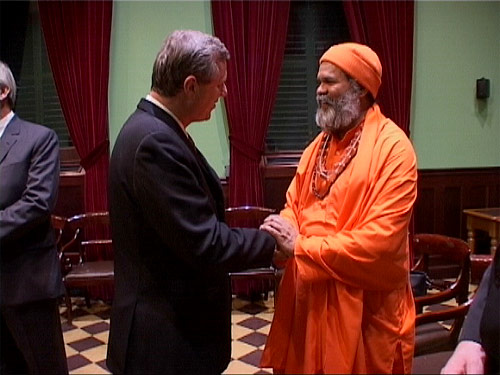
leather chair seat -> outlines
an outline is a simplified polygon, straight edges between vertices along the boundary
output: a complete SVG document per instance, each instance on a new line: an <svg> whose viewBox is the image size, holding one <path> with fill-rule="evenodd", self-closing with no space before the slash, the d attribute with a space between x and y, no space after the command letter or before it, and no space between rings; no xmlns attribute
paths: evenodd
<svg viewBox="0 0 500 375"><path fill-rule="evenodd" d="M445 351L418 356L413 359L412 374L439 374L441 370L445 365L453 353L452 349L447 351Z"/></svg>
<svg viewBox="0 0 500 375"><path fill-rule="evenodd" d="M454 348L454 344L450 338L450 330L438 323L428 323L416 327L415 346L415 351L414 356L418 356L430 353L442 351L453 350Z"/></svg>
<svg viewBox="0 0 500 375"><path fill-rule="evenodd" d="M113 281L114 275L114 268L113 261L96 261L88 263L83 263L72 268L70 273L67 274L65 278L66 282L75 282L82 279L86 281L90 278L95 279L95 282L108 279Z"/></svg>

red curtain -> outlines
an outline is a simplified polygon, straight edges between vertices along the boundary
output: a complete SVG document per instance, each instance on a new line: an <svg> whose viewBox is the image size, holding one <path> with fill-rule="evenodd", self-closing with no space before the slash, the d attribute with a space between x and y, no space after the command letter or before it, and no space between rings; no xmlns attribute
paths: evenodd
<svg viewBox="0 0 500 375"><path fill-rule="evenodd" d="M81 164L85 171L85 212L108 211L107 187L109 162L108 109L109 55L113 1L103 1L55 0L38 2L41 20L47 51L62 109L72 140L81 159Z"/></svg>
<svg viewBox="0 0 500 375"><path fill-rule="evenodd" d="M72 141L81 159L81 164L85 171L85 199L84 206L86 212L108 211L107 191L109 159L108 101L109 57L113 1L54 0L54 1L38 1L41 20L47 51L62 109ZM111 300L113 295L113 288L107 286L91 287L89 291L92 298ZM89 260L102 259L112 259L112 251L102 254L89 250L87 254ZM98 228L89 228L91 232L103 231Z"/></svg>
<svg viewBox="0 0 500 375"><path fill-rule="evenodd" d="M414 0L400 1L381 1L343 0L344 8L352 40L361 43L368 45L379 55L383 69L382 83L377 100L384 114L389 117L409 135L412 81L414 20Z"/></svg>
<svg viewBox="0 0 500 375"><path fill-rule="evenodd" d="M230 206L247 205L263 205L263 186L261 172L259 165L264 150L265 138L278 87L287 33L289 9L289 1L220 1L212 0L212 14L215 33L227 47L231 55L231 59L228 64L228 77L227 81L228 95L225 99L230 135L230 148L231 156L229 184L229 202Z"/></svg>
<svg viewBox="0 0 500 375"><path fill-rule="evenodd" d="M378 54L383 68L382 83L377 100L384 114L392 119L409 137L410 131L410 119L412 80L413 56L414 12L414 0L396 1L378 1L344 0L343 4L352 40L368 45ZM413 267L413 245L414 221L412 213L409 231L409 255L410 267Z"/></svg>

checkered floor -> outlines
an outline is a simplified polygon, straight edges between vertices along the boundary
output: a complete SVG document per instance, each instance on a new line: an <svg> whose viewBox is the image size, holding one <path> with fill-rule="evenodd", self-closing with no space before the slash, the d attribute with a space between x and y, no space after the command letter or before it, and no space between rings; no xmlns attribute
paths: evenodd
<svg viewBox="0 0 500 375"><path fill-rule="evenodd" d="M83 298L73 298L74 308L72 325L68 324L66 320L65 307L61 307L61 318L69 370L70 374L110 374L105 364L108 336L110 309L110 305L97 301L92 301L91 308L86 308ZM270 327L274 312L273 299L271 295L267 301L251 302L237 298L233 299L232 324L232 359L224 374L272 374L271 369L262 369L258 367ZM434 306L428 310L440 310L446 306ZM440 323L448 328L452 321ZM475 291L477 285L470 285L470 291Z"/></svg>
<svg viewBox="0 0 500 375"><path fill-rule="evenodd" d="M61 316L68 366L70 374L110 374L105 363L109 328L110 306L99 301L92 301L91 308L86 307L83 299L74 298L73 320L71 325L66 322L65 308L61 307ZM272 295L267 301L251 302L237 298L233 299L232 326L232 355L233 359L230 363L224 374L272 374L271 369L259 369L259 363L273 316L274 311Z"/></svg>

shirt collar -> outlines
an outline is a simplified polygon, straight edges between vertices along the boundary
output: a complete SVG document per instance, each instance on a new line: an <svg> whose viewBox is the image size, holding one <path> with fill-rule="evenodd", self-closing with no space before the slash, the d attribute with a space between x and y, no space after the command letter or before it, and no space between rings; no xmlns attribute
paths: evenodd
<svg viewBox="0 0 500 375"><path fill-rule="evenodd" d="M159 101L149 94L148 94L145 99L159 107L171 116L176 122L182 130L187 137L189 133L187 133L185 128L180 120L176 117L174 113L171 111Z"/></svg>
<svg viewBox="0 0 500 375"><path fill-rule="evenodd" d="M0 120L0 136L1 138L8 124L14 116L15 115L13 111L11 110L6 116L1 119Z"/></svg>

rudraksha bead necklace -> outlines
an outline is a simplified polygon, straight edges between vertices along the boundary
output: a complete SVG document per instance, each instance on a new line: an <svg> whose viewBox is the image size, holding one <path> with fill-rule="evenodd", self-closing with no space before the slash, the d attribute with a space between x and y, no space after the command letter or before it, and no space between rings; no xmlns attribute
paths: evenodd
<svg viewBox="0 0 500 375"><path fill-rule="evenodd" d="M332 136L331 133L324 132L322 138L320 147L318 151L312 176L312 181L311 186L313 194L319 199L324 199L329 194L331 187L349 164L356 154L358 149L364 123L362 123L357 128L354 135L349 144L346 148L340 162L335 163L332 170L328 170L326 167L327 158ZM323 194L318 191L316 184L317 178L321 178L327 181L327 189Z"/></svg>

